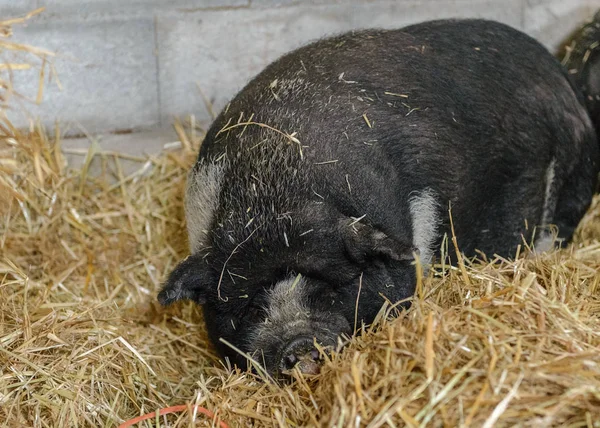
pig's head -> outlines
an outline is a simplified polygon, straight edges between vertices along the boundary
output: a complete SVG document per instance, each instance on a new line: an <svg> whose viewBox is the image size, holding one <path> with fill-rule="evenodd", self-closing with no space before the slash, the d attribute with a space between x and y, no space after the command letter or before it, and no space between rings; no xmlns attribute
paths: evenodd
<svg viewBox="0 0 600 428"><path fill-rule="evenodd" d="M165 305L186 298L202 305L209 336L220 354L243 368L248 360L238 352L243 351L264 366L270 374L278 375L296 367L306 373L317 373L319 353L314 344L333 349L344 335L351 336L355 329L372 322L387 299L394 303L412 296L415 285L414 247L411 242L404 242L392 238L364 219L360 220L345 216L318 196L300 191L277 197L277 190L258 198L253 193L261 194L261 184L273 177L256 176L269 167L244 173L244 178L212 165L207 167L197 165L190 175L187 194L186 211L192 254L173 270L159 296L159 301ZM293 176L284 185L295 186Z"/></svg>

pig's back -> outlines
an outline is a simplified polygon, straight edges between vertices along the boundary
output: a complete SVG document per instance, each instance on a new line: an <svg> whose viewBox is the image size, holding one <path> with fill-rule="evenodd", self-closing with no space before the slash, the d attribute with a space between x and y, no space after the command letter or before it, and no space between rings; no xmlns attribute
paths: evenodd
<svg viewBox="0 0 600 428"><path fill-rule="evenodd" d="M540 218L544 175L552 159L558 159L560 169L568 174L595 137L589 118L559 63L534 39L503 24L479 20L435 21L391 31L380 30L356 32L320 41L290 53L269 66L240 92L211 128L203 145L200 157L248 148L248 141L266 138L272 131L260 126L247 126L243 138L223 138L219 131L228 124L246 120L266 124L298 139L304 147L300 164L312 170L316 188L333 199L350 214L359 216L366 213L377 222L403 233L409 217L407 200L416 190L433 189L442 208L452 204L458 234L472 230L487 230L491 224L501 225L510 210L515 211L509 222ZM482 249L482 244L474 241L464 244ZM514 204L503 203L512 196ZM274 135L286 144L286 138Z"/></svg>

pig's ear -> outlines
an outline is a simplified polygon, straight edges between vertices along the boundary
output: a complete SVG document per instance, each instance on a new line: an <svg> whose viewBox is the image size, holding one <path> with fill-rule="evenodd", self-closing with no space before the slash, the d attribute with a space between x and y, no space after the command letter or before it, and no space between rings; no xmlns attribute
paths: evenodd
<svg viewBox="0 0 600 428"><path fill-rule="evenodd" d="M197 254L190 256L180 263L170 274L162 290L158 295L158 300L161 304L166 306L179 300L191 300L199 304L204 304L206 301L206 294L209 282L207 268L201 256Z"/></svg>
<svg viewBox="0 0 600 428"><path fill-rule="evenodd" d="M386 234L380 230L369 225L354 221L349 221L342 225L342 232L346 249L351 259L360 264L368 262L379 261L388 262L393 261L398 262L409 261L413 261L415 254L419 254L419 250L410 243L404 242L391 238Z"/></svg>

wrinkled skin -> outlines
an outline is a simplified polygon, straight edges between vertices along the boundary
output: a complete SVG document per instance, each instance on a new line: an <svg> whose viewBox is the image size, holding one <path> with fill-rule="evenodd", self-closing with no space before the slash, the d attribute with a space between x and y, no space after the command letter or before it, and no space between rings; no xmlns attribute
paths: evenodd
<svg viewBox="0 0 600 428"><path fill-rule="evenodd" d="M540 44L516 30L486 20L430 22L395 31L369 31L352 33L314 43L282 57L251 81L218 117L207 134L188 180L186 215L192 254L171 273L158 299L164 304L188 298L202 305L209 334L219 353L242 368L248 361L229 344L261 363L272 374L281 374L295 366L308 374L318 371L316 346L336 347L340 338L373 321L386 300L394 304L412 297L416 279L415 256L426 269L438 254L444 235L449 233L449 206L461 251L471 257L478 251L510 257L523 242L548 242L548 225L558 226L558 237L565 244L590 203L596 185L599 166L599 143L581 94L558 63Z"/></svg>

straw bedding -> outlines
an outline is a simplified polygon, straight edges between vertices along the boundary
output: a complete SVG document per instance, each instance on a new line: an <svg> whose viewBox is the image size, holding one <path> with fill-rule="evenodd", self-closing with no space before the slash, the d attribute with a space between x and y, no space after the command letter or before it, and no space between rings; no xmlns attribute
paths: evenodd
<svg viewBox="0 0 600 428"><path fill-rule="evenodd" d="M515 261L494 258L453 267L441 264L419 286L412 308L394 318L382 315L376 325L358 334L341 353L326 362L321 374L280 386L225 366L216 358L205 336L200 309L189 302L163 311L154 299L165 275L187 252L182 200L186 169L192 164L200 139L191 127L180 127L181 147L147 159L138 172L125 177L119 156L92 149L82 169L68 170L60 150L60 132L49 135L39 127L22 134L4 120L1 125L0 154L0 424L11 427L117 426L130 418L174 405L189 404L189 411L151 419L139 426L217 426L220 420L231 426L547 426L600 427L600 198L596 198L569 248L534 257L525 246ZM212 419L192 410L197 404L216 413ZM88 173L91 162L97 162L103 172L98 178Z"/></svg>

